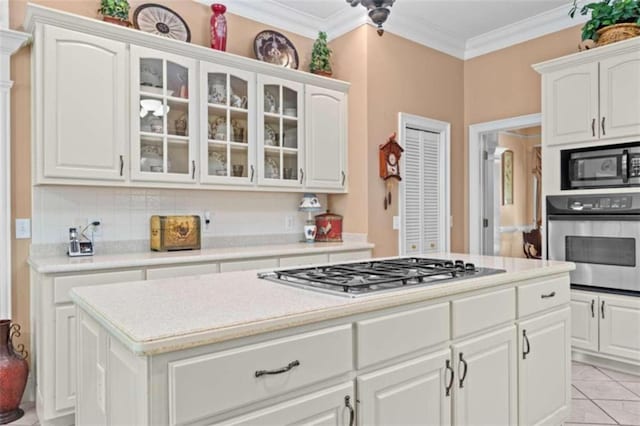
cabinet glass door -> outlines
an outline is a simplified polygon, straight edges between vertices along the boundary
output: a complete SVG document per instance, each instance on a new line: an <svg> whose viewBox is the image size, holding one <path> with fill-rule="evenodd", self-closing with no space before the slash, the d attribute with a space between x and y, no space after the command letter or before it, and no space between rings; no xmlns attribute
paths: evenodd
<svg viewBox="0 0 640 426"><path fill-rule="evenodd" d="M302 130L303 116L302 85L264 76L259 76L259 108L260 108L258 129L261 163L260 179L262 183L280 186L302 186L304 179L304 172L302 160Z"/></svg>
<svg viewBox="0 0 640 426"><path fill-rule="evenodd" d="M239 184L250 184L255 181L254 150L255 145L254 130L254 118L250 111L255 108L254 96L255 91L254 74L202 62L201 67L201 90L206 101L206 107L202 119L202 132L207 135L202 154L206 165L203 169L202 178L203 182Z"/></svg>
<svg viewBox="0 0 640 426"><path fill-rule="evenodd" d="M132 163L133 177L143 180L174 181L195 181L195 171L196 165L193 151L194 141L196 140L194 122L194 103L190 93L193 86L195 63L189 60L133 46L132 54L139 67L134 68L133 87L135 105L133 111L139 114L132 127L133 135L133 158L139 161Z"/></svg>

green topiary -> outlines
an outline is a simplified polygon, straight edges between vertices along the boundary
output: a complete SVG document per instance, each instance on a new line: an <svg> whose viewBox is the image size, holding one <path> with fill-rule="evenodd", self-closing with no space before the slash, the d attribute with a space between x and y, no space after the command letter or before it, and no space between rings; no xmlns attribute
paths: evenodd
<svg viewBox="0 0 640 426"><path fill-rule="evenodd" d="M590 19L585 24L582 29L582 40L590 39L596 41L598 37L597 32L600 29L607 26L622 23L635 23L640 26L640 4L639 0L603 0L603 1L586 4L580 10L581 15L586 15L591 11ZM573 6L568 14L573 18L579 7L576 0L574 0Z"/></svg>
<svg viewBox="0 0 640 426"><path fill-rule="evenodd" d="M98 11L101 15L116 18L127 22L129 16L130 6L127 0L101 0L101 5Z"/></svg>
<svg viewBox="0 0 640 426"><path fill-rule="evenodd" d="M318 37L314 43L311 56L310 70L314 73L319 73L332 74L330 59L332 52L327 43L327 33L320 31Z"/></svg>

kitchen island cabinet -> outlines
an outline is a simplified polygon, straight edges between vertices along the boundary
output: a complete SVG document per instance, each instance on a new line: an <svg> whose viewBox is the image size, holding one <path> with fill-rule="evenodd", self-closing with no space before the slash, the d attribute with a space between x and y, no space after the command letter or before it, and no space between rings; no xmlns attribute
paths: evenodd
<svg viewBox="0 0 640 426"><path fill-rule="evenodd" d="M434 424L561 424L568 416L570 408L568 306L570 263L455 255L476 265L507 269L505 273L354 298L330 295L258 279L254 272L240 272L144 282L75 288L70 294L77 306L79 364L77 414L77 424L260 424L295 419L339 425L384 425L416 422ZM392 332L396 346L377 354L375 342L383 346ZM557 388L552 392L538 384L552 375ZM490 305L501 314L487 316L478 306ZM554 298L544 298L549 290L556 292ZM452 321L459 323L456 333Z"/></svg>

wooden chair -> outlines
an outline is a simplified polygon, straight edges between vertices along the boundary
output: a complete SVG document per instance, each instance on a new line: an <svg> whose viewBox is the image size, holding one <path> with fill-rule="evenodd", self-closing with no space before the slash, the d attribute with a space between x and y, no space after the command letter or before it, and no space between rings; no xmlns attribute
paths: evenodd
<svg viewBox="0 0 640 426"><path fill-rule="evenodd" d="M526 257L530 259L541 259L541 235L540 228L536 228L529 232L523 232L523 250Z"/></svg>

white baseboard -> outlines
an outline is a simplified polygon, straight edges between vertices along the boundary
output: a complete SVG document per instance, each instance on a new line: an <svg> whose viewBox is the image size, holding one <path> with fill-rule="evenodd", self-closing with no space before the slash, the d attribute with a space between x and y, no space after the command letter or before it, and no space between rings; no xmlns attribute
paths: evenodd
<svg viewBox="0 0 640 426"><path fill-rule="evenodd" d="M572 360L585 363L604 368L629 374L637 375L639 366L631 361L628 361L600 354L586 352L574 349L572 352Z"/></svg>

